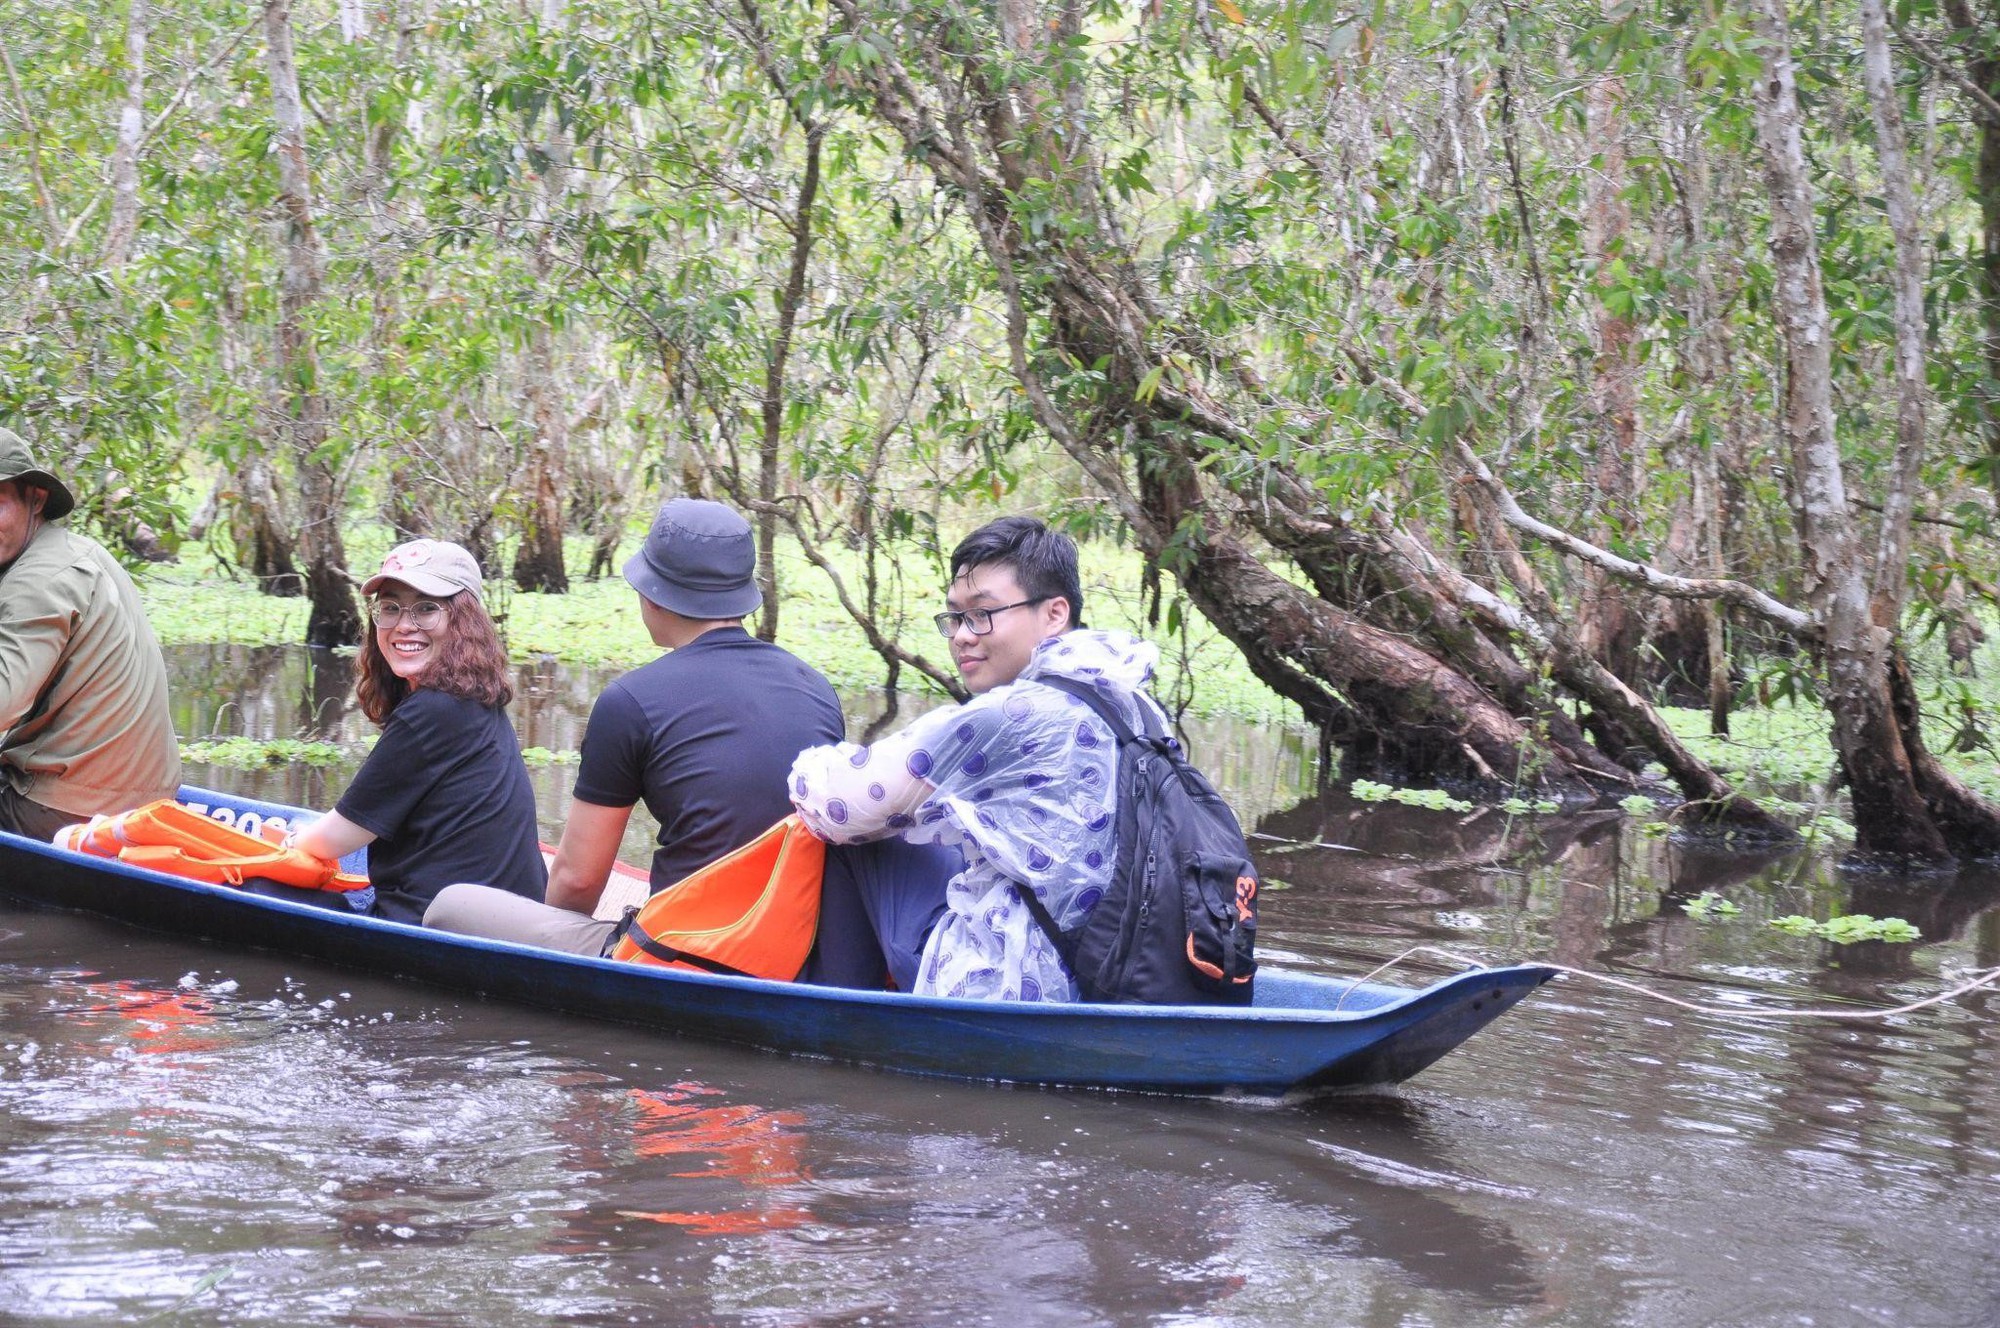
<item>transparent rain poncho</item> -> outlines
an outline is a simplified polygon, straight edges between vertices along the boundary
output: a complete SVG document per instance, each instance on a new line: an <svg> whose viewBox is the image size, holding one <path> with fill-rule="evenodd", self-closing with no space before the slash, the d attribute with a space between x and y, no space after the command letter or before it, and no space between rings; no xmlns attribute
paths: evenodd
<svg viewBox="0 0 2000 1328"><path fill-rule="evenodd" d="M957 845L968 864L946 887L947 910L925 946L916 989L919 994L1007 1000L1074 1001L1074 982L1015 890L1018 883L1034 889L1060 926L1073 928L1101 897L1111 878L1115 845L1115 738L1108 726L1075 697L1036 681L1054 674L1097 685L1124 703L1127 719L1138 729L1139 690L1150 680L1158 653L1154 646L1124 633L1081 629L1041 642L1018 679L957 707L941 708L871 746L848 743L805 750L793 766L791 790L798 811L815 832L833 843L860 843L897 834L912 842Z"/></svg>

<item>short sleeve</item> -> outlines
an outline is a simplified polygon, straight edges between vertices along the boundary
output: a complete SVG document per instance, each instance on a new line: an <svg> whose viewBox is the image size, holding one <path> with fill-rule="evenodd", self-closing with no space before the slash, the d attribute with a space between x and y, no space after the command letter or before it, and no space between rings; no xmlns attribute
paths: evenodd
<svg viewBox="0 0 2000 1328"><path fill-rule="evenodd" d="M651 728L640 703L622 683L612 683L593 706L582 741L578 775L572 792L577 799L603 807L632 807L644 794L647 753L644 741Z"/></svg>

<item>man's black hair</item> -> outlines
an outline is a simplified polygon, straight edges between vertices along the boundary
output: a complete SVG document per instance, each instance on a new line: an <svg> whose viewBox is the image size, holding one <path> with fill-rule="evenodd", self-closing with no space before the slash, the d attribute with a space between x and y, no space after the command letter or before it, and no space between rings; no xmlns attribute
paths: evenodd
<svg viewBox="0 0 2000 1328"><path fill-rule="evenodd" d="M1008 565L1027 596L1039 599L1061 596L1069 603L1071 628L1083 627L1083 600L1075 541L1031 516L1008 516L992 521L969 534L952 550L949 575L954 582L971 569L990 564Z"/></svg>

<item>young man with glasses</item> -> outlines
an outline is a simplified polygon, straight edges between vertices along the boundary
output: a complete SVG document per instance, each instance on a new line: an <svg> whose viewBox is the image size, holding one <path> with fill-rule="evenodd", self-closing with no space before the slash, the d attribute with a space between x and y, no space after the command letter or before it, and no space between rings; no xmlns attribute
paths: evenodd
<svg viewBox="0 0 2000 1328"><path fill-rule="evenodd" d="M1083 597L1073 541L1030 517L995 520L968 536L952 553L945 611L935 617L973 699L932 712L891 737L867 746L845 743L806 750L792 766L792 801L812 829L835 846L826 858L829 888L852 886L867 910L897 988L922 994L999 1000L1070 1001L1078 998L1073 978L1020 895L1031 889L1061 928L1075 927L1101 897L1114 868L1116 742L1109 726L1080 700L1042 680L1059 676L1097 686L1136 729L1158 650L1129 634L1082 627Z"/></svg>

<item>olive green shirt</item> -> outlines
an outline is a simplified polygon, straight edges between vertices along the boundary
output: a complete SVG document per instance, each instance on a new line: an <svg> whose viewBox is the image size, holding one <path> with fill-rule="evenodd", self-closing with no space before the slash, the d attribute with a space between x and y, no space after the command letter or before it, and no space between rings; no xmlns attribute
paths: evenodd
<svg viewBox="0 0 2000 1328"><path fill-rule="evenodd" d="M165 663L131 578L101 546L57 523L39 528L13 563L0 570L0 776L33 802L74 815L113 813L175 794L180 780L180 763L169 711Z"/></svg>

